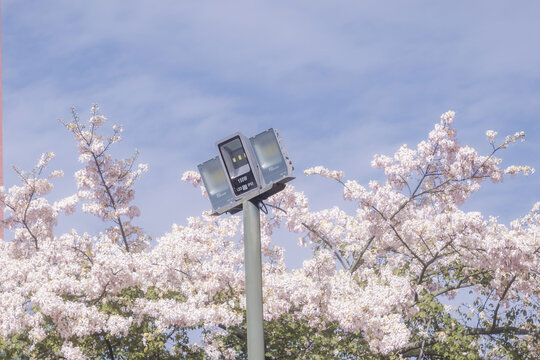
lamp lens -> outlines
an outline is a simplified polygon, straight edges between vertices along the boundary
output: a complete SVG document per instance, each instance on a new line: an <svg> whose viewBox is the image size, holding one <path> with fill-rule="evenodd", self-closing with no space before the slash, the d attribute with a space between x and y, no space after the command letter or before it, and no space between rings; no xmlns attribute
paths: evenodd
<svg viewBox="0 0 540 360"><path fill-rule="evenodd" d="M234 201L233 196L229 187L228 180L226 176L219 157L216 157L198 166L203 182L207 190L214 212L221 208L228 205Z"/></svg>
<svg viewBox="0 0 540 360"><path fill-rule="evenodd" d="M220 147L226 165L229 171L230 178L233 179L246 173L251 170L248 161L245 151L239 138L237 137L230 141L223 144Z"/></svg>
<svg viewBox="0 0 540 360"><path fill-rule="evenodd" d="M283 160L283 158L276 139L274 133L270 131L267 131L255 137L253 141L253 145L261 166L264 169L268 169L276 165L280 164Z"/></svg>
<svg viewBox="0 0 540 360"><path fill-rule="evenodd" d="M226 177L218 157L209 161L200 169L201 175L203 178L208 192L210 196L212 196L225 190L228 190L228 186Z"/></svg>
<svg viewBox="0 0 540 360"><path fill-rule="evenodd" d="M274 130L270 129L257 135L251 139L251 143L261 168L261 171L266 184L282 180L288 173L288 169L275 133Z"/></svg>

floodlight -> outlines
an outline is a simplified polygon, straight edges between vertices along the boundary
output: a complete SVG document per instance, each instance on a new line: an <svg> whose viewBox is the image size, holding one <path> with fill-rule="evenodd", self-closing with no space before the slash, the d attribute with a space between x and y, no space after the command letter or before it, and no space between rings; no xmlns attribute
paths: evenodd
<svg viewBox="0 0 540 360"><path fill-rule="evenodd" d="M230 182L232 191L237 199L244 197L248 193L257 190L260 183L258 173L257 164L255 158L252 154L249 142L242 134L237 133L219 141L216 145L226 172Z"/></svg>
<svg viewBox="0 0 540 360"><path fill-rule="evenodd" d="M265 185L271 184L277 182L284 183L293 179L292 174L292 163L285 148L282 143L280 135L277 130L271 128L251 138L250 139L253 149L257 158L260 169L263 179Z"/></svg>
<svg viewBox="0 0 540 360"><path fill-rule="evenodd" d="M201 164L198 167L212 205L214 215L219 215L226 212L235 213L242 210L242 202L253 199L263 200L285 188L285 183L293 179L292 173L293 167L278 131L271 128L249 139L238 132L219 141L215 144L220 155Z"/></svg>
<svg viewBox="0 0 540 360"><path fill-rule="evenodd" d="M199 172L201 176L206 189L214 211L216 213L222 213L228 210L228 207L234 202L234 198L231 192L228 180L222 166L220 159L217 156L212 159L198 165ZM221 211L224 207L226 210Z"/></svg>

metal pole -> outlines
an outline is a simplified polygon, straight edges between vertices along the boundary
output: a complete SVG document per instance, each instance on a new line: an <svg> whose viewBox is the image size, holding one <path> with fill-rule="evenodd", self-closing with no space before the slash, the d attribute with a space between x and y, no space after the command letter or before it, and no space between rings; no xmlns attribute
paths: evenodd
<svg viewBox="0 0 540 360"><path fill-rule="evenodd" d="M0 186L4 186L3 177L3 151L2 130L2 92L1 63L1 43L0 45ZM4 204L0 204L0 239L4 239L4 226L1 221L5 220L4 219ZM1 18L1 10L0 12L0 20ZM0 7L1 9L1 2ZM0 38L1 39L1 34Z"/></svg>
<svg viewBox="0 0 540 360"><path fill-rule="evenodd" d="M262 282L261 247L260 220L260 212L258 206L251 201L248 200L243 202L243 215L244 237L245 260L246 297L247 319L247 338L248 360L264 360L265 345L264 344L263 319Z"/></svg>

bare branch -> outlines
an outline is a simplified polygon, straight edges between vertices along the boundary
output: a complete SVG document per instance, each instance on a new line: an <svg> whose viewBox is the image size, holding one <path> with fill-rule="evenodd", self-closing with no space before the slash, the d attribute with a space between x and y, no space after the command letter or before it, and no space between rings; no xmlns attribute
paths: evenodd
<svg viewBox="0 0 540 360"><path fill-rule="evenodd" d="M511 286L516 279L517 278L517 274L515 275L514 275L507 285L494 311L493 319L491 328L495 328L497 323L497 319L498 311L502 302L506 296Z"/></svg>

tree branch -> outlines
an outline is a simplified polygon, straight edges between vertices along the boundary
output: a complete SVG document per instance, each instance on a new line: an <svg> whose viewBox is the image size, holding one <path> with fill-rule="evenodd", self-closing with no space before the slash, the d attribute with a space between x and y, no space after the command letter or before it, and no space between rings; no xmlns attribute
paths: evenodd
<svg viewBox="0 0 540 360"><path fill-rule="evenodd" d="M303 222L301 224L308 230L313 233L327 246L333 251L334 255L339 261L344 269L347 269L347 266L346 266L344 261L337 251L333 249L332 245L329 242L326 238L319 234L316 230L312 228L308 225Z"/></svg>
<svg viewBox="0 0 540 360"><path fill-rule="evenodd" d="M491 328L495 328L497 323L497 319L498 311L500 307L501 303L506 296L511 286L517 277L517 273L516 275L514 275L507 285L494 311L493 319Z"/></svg>
<svg viewBox="0 0 540 360"><path fill-rule="evenodd" d="M93 152L89 152L92 154L98 173L102 182L102 184L105 189L110 201L111 201L111 205L114 211L116 212L117 211L116 204L114 198L111 193L109 187L106 183L104 177L100 164L96 156ZM129 247L127 239L120 216L116 215L117 219L117 223L119 226L121 233L123 242L127 251L129 252Z"/></svg>
<svg viewBox="0 0 540 360"><path fill-rule="evenodd" d="M517 335L532 335L537 337L540 336L540 329L530 330L512 326L505 326L503 327L476 328L470 328L466 331L468 335L494 335L507 334L509 333Z"/></svg>
<svg viewBox="0 0 540 360"><path fill-rule="evenodd" d="M363 260L363 256L373 241L375 237L376 236L373 236L369 238L366 244L360 253L357 259L353 265L350 269L350 273L354 273L361 264L362 266Z"/></svg>
<svg viewBox="0 0 540 360"><path fill-rule="evenodd" d="M111 358L111 360L115 360L114 350L113 349L112 345L108 339L107 339L105 334L104 339L105 341L108 349L109 355Z"/></svg>

